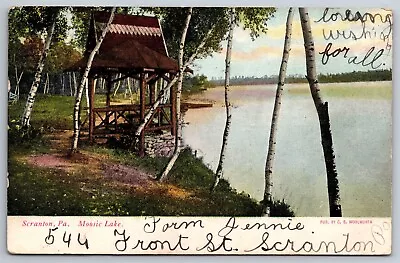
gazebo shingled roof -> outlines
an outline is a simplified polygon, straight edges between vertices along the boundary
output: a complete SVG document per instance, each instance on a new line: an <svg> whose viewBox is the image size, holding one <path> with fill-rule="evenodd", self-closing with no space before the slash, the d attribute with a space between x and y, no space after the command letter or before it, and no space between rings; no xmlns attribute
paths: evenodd
<svg viewBox="0 0 400 263"><path fill-rule="evenodd" d="M99 54L96 55L91 66L93 70L105 68L126 69L155 69L170 72L176 72L179 70L176 61L153 50L144 45L139 42L132 39L126 39L128 40L119 42L112 46L110 45L107 49L103 48L100 48ZM84 68L87 62L87 58L83 58L75 64L74 68Z"/></svg>
<svg viewBox="0 0 400 263"><path fill-rule="evenodd" d="M156 17L142 16L115 14L114 18L102 45L106 49L119 43L119 42L131 39L135 40L153 50L165 56L169 56L167 50L159 21ZM93 15L97 37L101 34L101 30L107 22L109 18L109 12L95 12ZM89 51L94 47L95 43L93 38L89 38L86 49ZM89 37L94 35L89 32ZM90 29L94 29L92 23Z"/></svg>
<svg viewBox="0 0 400 263"><path fill-rule="evenodd" d="M178 72L179 68L177 62L173 59L169 57L163 36L160 24L156 17L126 15L120 14L115 14L114 18L96 56L94 58L92 65L93 70L110 69L132 69L141 70L148 69L159 70L167 72ZM89 54L96 44L96 39L101 35L101 30L105 25L109 18L109 13L105 12L95 12L92 17L89 29L89 33L85 51L84 58L77 62L71 69L83 69L86 65L87 59Z"/></svg>

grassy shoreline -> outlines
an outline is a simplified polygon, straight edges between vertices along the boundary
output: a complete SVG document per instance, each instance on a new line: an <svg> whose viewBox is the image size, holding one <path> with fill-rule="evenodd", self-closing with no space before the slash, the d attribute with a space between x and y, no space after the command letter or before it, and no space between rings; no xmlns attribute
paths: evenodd
<svg viewBox="0 0 400 263"><path fill-rule="evenodd" d="M38 97L32 116L32 122L36 136L20 138L21 134L17 127L18 114L22 111L23 102L9 106L9 140L8 163L9 172L8 215L40 215L44 216L65 215L96 216L143 216L147 215L170 216L261 216L261 205L245 193L239 193L230 186L229 182L222 180L214 193L209 191L214 179L214 173L198 158L193 155L191 149L186 148L178 159L167 183L151 182L141 185L133 185L116 180L108 175L114 173L108 168L114 166L124 169L136 169L153 176L161 173L169 159L160 157L138 157L135 153L125 150L96 145L81 145L81 154L72 160L66 157L71 132L67 121L72 107L70 97L56 96ZM71 169L61 169L56 165L52 167L35 166L28 159L40 156L55 156L72 167ZM276 201L271 212L272 216L295 216L287 204ZM53 143L59 139L61 133L67 134L62 139L62 147Z"/></svg>

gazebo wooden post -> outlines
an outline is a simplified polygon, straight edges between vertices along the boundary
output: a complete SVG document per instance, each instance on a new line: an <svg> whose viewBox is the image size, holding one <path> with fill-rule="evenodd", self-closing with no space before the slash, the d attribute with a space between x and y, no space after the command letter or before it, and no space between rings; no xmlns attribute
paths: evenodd
<svg viewBox="0 0 400 263"><path fill-rule="evenodd" d="M176 87L177 86L173 85L170 90L170 103L171 107L170 109L171 129L171 133L174 137L176 134L177 121L176 116ZM172 75L171 78L172 80Z"/></svg>
<svg viewBox="0 0 400 263"><path fill-rule="evenodd" d="M146 74L142 73L140 75L140 120L141 124L143 122L145 117L146 97L146 92L145 94L146 88L146 82L145 75ZM146 128L144 128L141 132L139 142L139 152L140 156L144 156L145 144L145 140L144 135Z"/></svg>
<svg viewBox="0 0 400 263"><path fill-rule="evenodd" d="M151 105L154 104L155 100L155 86L156 82L155 81L151 81L150 85L149 83L150 87L150 103Z"/></svg>
<svg viewBox="0 0 400 263"><path fill-rule="evenodd" d="M88 90L89 96L89 139L90 143L93 143L94 133L95 120L94 107L94 102L95 88L94 83L95 85L94 77L91 75L89 75L88 80L88 84L89 92Z"/></svg>
<svg viewBox="0 0 400 263"><path fill-rule="evenodd" d="M111 73L109 73L106 78L106 85L107 83L106 90L106 107L110 107L110 95L112 86L111 77ZM108 129L109 121L109 113L107 110L106 115L106 117L105 121L106 129Z"/></svg>
<svg viewBox="0 0 400 263"><path fill-rule="evenodd" d="M163 80L160 75L159 78L155 83L155 93L157 97L158 95L158 91L161 90L161 87ZM161 126L163 121L163 116L160 111L158 114L158 126Z"/></svg>
<svg viewBox="0 0 400 263"><path fill-rule="evenodd" d="M155 96L156 82L155 80L151 80L149 83L149 97L150 105L153 105L155 101ZM160 111L158 111L157 115L156 115L158 120L159 119L160 113Z"/></svg>
<svg viewBox="0 0 400 263"><path fill-rule="evenodd" d="M107 76L106 83L107 81L107 86L106 101L106 106L109 107L110 105L110 95L112 87L111 76L111 74L108 74Z"/></svg>

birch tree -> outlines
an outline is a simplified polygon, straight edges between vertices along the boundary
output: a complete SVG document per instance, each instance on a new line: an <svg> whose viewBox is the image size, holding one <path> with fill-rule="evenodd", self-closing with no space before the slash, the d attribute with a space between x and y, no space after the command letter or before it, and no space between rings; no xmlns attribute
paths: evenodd
<svg viewBox="0 0 400 263"><path fill-rule="evenodd" d="M156 100L150 108L141 124L138 127L135 133L136 138L139 138L138 137L149 121L154 112L160 104L165 98L167 93L175 83L176 83L178 79L178 75L175 75L172 79L165 87L161 89L158 95ZM207 33L206 35L193 53L184 64L183 67L185 69L190 65L192 64L194 60L198 55L205 45L208 39L212 34L213 31L215 27L212 27Z"/></svg>
<svg viewBox="0 0 400 263"><path fill-rule="evenodd" d="M75 72L72 72L73 82L73 87L74 89L73 96L76 96L77 92L77 83L76 76Z"/></svg>
<svg viewBox="0 0 400 263"><path fill-rule="evenodd" d="M273 172L273 168L275 157L276 138L278 123L285 81L287 65L289 59L289 55L291 48L292 25L293 17L293 8L289 8L286 24L286 29L285 38L282 57L278 80L278 82L274 106L271 123L267 157L266 156L265 175L265 184L263 204L263 214L269 217L272 203L272 182L271 177Z"/></svg>
<svg viewBox="0 0 400 263"><path fill-rule="evenodd" d="M17 96L19 98L20 91L19 93L20 87L19 89L20 82L22 78L24 72L22 70L20 74L18 74L18 69L16 65L15 67L15 73L16 83L15 92L14 92Z"/></svg>
<svg viewBox="0 0 400 263"><path fill-rule="evenodd" d="M114 91L113 96L114 97L116 96L119 89L121 85L121 81L117 81L119 82L117 83L118 84L114 84L115 89L114 87ZM122 73L118 73L116 77L117 79L122 77ZM115 87L115 85L117 86Z"/></svg>
<svg viewBox="0 0 400 263"><path fill-rule="evenodd" d="M192 10L191 21L187 33L184 50L184 68L190 66L196 58L203 58L221 49L221 43L224 38L228 28L228 22L225 15L225 10L222 8L196 8ZM179 45L182 32L181 28L182 20L186 18L187 14L183 8L171 7L148 7L142 9L147 12L150 12L161 18L163 33L166 42L169 49L169 53L171 57L178 56L179 50ZM135 132L136 140L148 123L157 107L164 101L171 88L178 80L178 75L175 75L167 85L160 90L156 100L147 113L144 119Z"/></svg>
<svg viewBox="0 0 400 263"><path fill-rule="evenodd" d="M183 61L184 51L186 36L191 18L193 9L194 8L190 7L186 18L185 25L182 31L182 36L181 36L179 52L178 57L178 64L179 68L177 89L176 102L176 121L177 119L175 142L174 153L161 176L159 177L160 181L166 180L165 179L172 168L178 157L181 151L182 131L182 125L183 123L181 111L181 102L182 84L184 71L185 69Z"/></svg>
<svg viewBox="0 0 400 263"><path fill-rule="evenodd" d="M216 170L214 183L210 191L216 190L215 189L223 175L223 168L227 145L232 116L231 115L231 106L229 100L229 88L230 70L231 56L233 32L235 25L242 24L244 29L250 30L250 36L253 40L258 37L260 33L267 33L267 26L266 21L272 16L275 11L275 8L259 8L239 7L237 8L230 8L228 12L229 20L229 25L227 47L226 58L225 63L226 67L225 71L224 94L224 99L226 110L226 118L220 155L218 165Z"/></svg>
<svg viewBox="0 0 400 263"><path fill-rule="evenodd" d="M231 7L229 11L230 15L230 23L227 41L227 46L225 64L225 72L224 95L224 99L226 111L226 121L224 130L223 134L222 143L218 165L216 170L214 183L211 189L212 192L216 188L223 173L223 161L224 163L226 149L231 122L231 106L229 100L229 92L230 72L231 54L232 48L233 32L235 25L235 9Z"/></svg>
<svg viewBox="0 0 400 263"><path fill-rule="evenodd" d="M88 83L89 85L88 81L86 81L85 86L85 97L87 110L86 111L87 116L89 117L90 113L89 95L89 90Z"/></svg>
<svg viewBox="0 0 400 263"><path fill-rule="evenodd" d="M83 91L85 87L91 67L94 58L96 54L100 48L101 44L105 37L110 25L113 21L114 15L116 9L114 6L111 11L109 19L103 30L101 35L96 44L96 45L89 55L86 67L79 86L76 93L75 100L74 110L73 115L74 131L72 143L71 148L71 153L77 152L80 129L80 125L79 121L80 117L80 105L82 98Z"/></svg>
<svg viewBox="0 0 400 263"><path fill-rule="evenodd" d="M328 193L330 210L330 217L341 217L342 215L340 202L339 187L335 162L335 157L333 147L333 143L328 110L328 102L325 102L321 97L319 85L317 78L315 58L315 49L308 11L306 8L299 8L300 17L303 35L306 59L306 65L307 73L306 77L308 81L311 93L317 112L320 124L321 140L324 155L327 178Z"/></svg>
<svg viewBox="0 0 400 263"><path fill-rule="evenodd" d="M216 50L220 50L220 44L229 29L229 20L226 15L226 9L222 8L196 8L196 12L194 11L186 39L189 48L185 47L184 58L189 57L184 64L184 68L190 65L196 57L204 57ZM251 37L257 37L259 31L266 32L266 25L265 21L275 12L275 8L238 8L240 15L236 18L244 22L244 28L251 30ZM161 89L158 98L146 115L143 122L139 126L135 133L136 139L147 124L155 110L163 99L168 91L177 80L177 74L167 86ZM174 39L176 26L171 26L177 23L181 23L176 14L180 12L180 8L173 8L167 11L172 18L167 19L168 23L164 22L163 25L167 24L167 30L164 29L164 34L167 43L170 43L174 48ZM207 27L211 28L200 38L198 32ZM163 13L162 8L156 8L156 13ZM166 178L167 174L165 171L159 178ZM202 39L201 43L196 46L197 39ZM167 165L166 172L169 172ZM193 21L193 16L196 19ZM172 48L173 52L176 49Z"/></svg>
<svg viewBox="0 0 400 263"><path fill-rule="evenodd" d="M28 95L24 110L21 120L22 127L28 127L30 124L30 119L35 99L40 82L42 72L44 67L45 61L49 51L53 35L55 28L58 15L61 10L57 9L54 15L53 21L47 32L44 49L40 57L37 67L34 79Z"/></svg>

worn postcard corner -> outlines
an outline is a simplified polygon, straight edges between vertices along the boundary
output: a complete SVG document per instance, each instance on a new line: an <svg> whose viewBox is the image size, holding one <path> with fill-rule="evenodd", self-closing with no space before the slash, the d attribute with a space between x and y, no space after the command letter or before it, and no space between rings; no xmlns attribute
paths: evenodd
<svg viewBox="0 0 400 263"><path fill-rule="evenodd" d="M294 255L390 255L392 245L392 26L392 10L384 8L171 7L17 6L9 10L8 63L8 128L7 247L10 254L75 254Z"/></svg>

